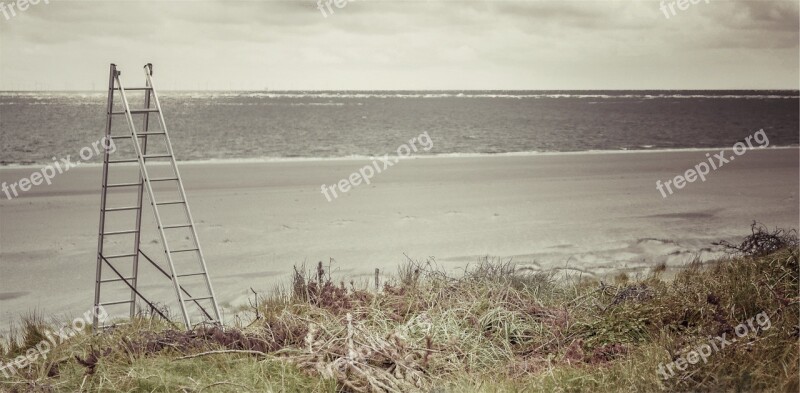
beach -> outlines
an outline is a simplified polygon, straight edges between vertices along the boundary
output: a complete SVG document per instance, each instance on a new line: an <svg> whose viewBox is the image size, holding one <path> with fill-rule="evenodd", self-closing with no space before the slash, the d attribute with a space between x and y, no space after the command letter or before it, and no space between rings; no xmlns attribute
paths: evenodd
<svg viewBox="0 0 800 393"><path fill-rule="evenodd" d="M747 234L754 219L770 227L798 228L798 148L771 148L752 150L678 191L664 199L656 187L656 180L667 181L706 160L705 153L718 150L598 152L452 157L426 157L404 160L329 202L321 192L321 184L332 185L371 162L362 159L288 160L269 162L182 162L179 166L218 299L230 318L232 308L246 304L251 289L263 293L290 280L293 265L306 264L309 269L320 261L342 280L370 281L376 268L392 274L405 259L430 260L449 271L463 268L483 256L512 259L523 267L539 271L568 271L600 278L621 272L640 274L661 261L675 269L698 257L705 260L721 255L710 243L722 239L734 241ZM0 201L0 322L4 329L20 317L34 311L48 315L80 315L92 306L93 299L102 166L86 165L54 177L52 185L37 186L14 199ZM142 264L141 288L166 301L174 297L169 280L149 273L154 268ZM40 167L0 167L0 181L11 183L28 176ZM149 209L145 211L144 230L155 239L156 233Z"/></svg>

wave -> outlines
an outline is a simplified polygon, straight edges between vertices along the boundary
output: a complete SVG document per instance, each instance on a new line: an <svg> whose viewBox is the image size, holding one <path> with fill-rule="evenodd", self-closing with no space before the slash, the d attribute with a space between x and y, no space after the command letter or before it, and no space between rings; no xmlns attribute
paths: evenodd
<svg viewBox="0 0 800 393"><path fill-rule="evenodd" d="M446 153L415 155L404 157L399 157L400 161L421 159L442 158L465 158L498 157L554 156L581 155L612 154L642 154L684 152L708 152L731 151L732 147L717 147L715 148L687 148L631 149L623 148L612 150L557 151L526 151L491 153ZM280 157L276 156L237 158L220 158L177 160L182 165L213 164L249 164L283 162L351 161L367 161L378 160L384 156L356 155L320 157ZM22 163L0 162L0 169L7 168L38 168L52 161L43 161L39 163L33 164L29 162ZM788 146L770 146L763 149L769 150L800 149L800 145L792 145ZM81 162L81 167L100 167L103 163L95 162ZM148 163L148 165L169 165L168 161L161 163ZM136 162L122 165L137 166ZM391 159L395 157L392 153L388 155Z"/></svg>

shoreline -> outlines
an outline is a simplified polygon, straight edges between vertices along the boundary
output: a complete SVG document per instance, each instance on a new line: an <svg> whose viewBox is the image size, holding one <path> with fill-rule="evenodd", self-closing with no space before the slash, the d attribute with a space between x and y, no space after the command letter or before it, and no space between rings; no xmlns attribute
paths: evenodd
<svg viewBox="0 0 800 393"><path fill-rule="evenodd" d="M595 150L573 151L527 151L496 153L449 153L414 155L403 157L398 157L400 161L423 159L450 158L477 158L510 157L564 156L583 155L601 155L655 153L704 152L732 151L733 147L687 148L628 149L624 150ZM360 161L366 161L378 159L383 156L368 156L352 155L354 156L330 157L263 157L220 159L184 160L176 160L180 165L237 164L280 163ZM53 161L48 161L37 164L0 164L0 171L11 169L28 169L39 168ZM800 153L800 145L791 145L789 146L770 146L762 148L756 146L755 150L780 150L797 149ZM101 162L87 162L79 161L80 167L103 167ZM122 165L134 167L138 165L134 163ZM166 163L154 163L149 165L165 165Z"/></svg>

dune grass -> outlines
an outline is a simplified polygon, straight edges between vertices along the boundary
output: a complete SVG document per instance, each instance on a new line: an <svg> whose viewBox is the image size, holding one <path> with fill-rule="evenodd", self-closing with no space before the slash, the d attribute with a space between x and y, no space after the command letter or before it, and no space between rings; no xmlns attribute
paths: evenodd
<svg viewBox="0 0 800 393"><path fill-rule="evenodd" d="M743 391L798 392L799 371L800 298L797 238L792 234L767 252L744 248L736 255L709 263L691 263L669 280L661 277L663 268L637 280L621 276L611 283L576 277L557 279L551 274L518 270L511 262L485 259L456 277L429 263L409 262L378 291L333 281L320 265L317 272L296 271L291 289L261 298L255 308L258 318L244 326L224 329L202 328L186 333L154 318L142 318L131 324L93 335L77 335L9 379L0 375L1 391L176 391L199 392L228 391L430 391L434 392ZM659 369L723 335L738 340L683 368L665 379ZM42 340L44 325L29 320L16 342L0 351L4 363ZM739 324L747 326L748 334L737 336Z"/></svg>

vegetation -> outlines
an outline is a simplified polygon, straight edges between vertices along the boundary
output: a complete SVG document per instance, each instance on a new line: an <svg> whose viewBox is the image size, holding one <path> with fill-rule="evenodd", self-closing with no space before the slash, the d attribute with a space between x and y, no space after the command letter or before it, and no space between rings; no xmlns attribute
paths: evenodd
<svg viewBox="0 0 800 393"><path fill-rule="evenodd" d="M0 373L0 391L175 391L198 392L227 391L415 391L452 392L713 391L799 392L800 283L796 234L756 228L735 255L705 264L694 261L669 280L662 278L663 266L646 277L634 279L619 275L613 284L579 277L556 279L553 275L519 270L511 262L485 259L456 277L437 268L434 262L410 262L377 291L334 282L320 265L313 275L297 269L291 290L261 298L253 309L254 319L249 325L221 330L210 326L185 333L152 316L99 334L76 336L7 380ZM23 353L42 339L44 326L32 318L15 340L0 351L4 363ZM723 336L737 341L712 352L705 360L688 365L667 378L658 369ZM749 327L747 335L736 335L741 323Z"/></svg>

